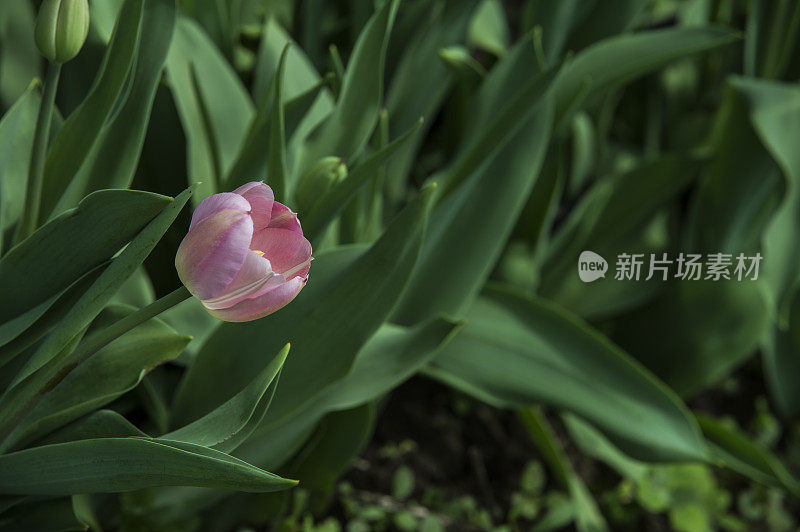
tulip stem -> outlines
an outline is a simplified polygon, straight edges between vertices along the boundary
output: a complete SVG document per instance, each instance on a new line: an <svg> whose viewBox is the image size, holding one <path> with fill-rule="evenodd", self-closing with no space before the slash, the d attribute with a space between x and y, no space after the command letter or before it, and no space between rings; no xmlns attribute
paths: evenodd
<svg viewBox="0 0 800 532"><path fill-rule="evenodd" d="M192 294L182 286L167 295L117 321L111 325L86 337L73 352L60 362L50 367L43 367L2 397L3 413L4 417L0 421L0 453L6 452L14 447L25 435L21 424L45 394L59 383L76 367L111 342L148 320L189 298Z"/></svg>
<svg viewBox="0 0 800 532"><path fill-rule="evenodd" d="M39 221L45 159L47 148L57 87L60 75L61 64L49 62L43 86L43 93L38 114L31 153L29 171L24 205L22 215L17 226L14 242L19 243L35 231Z"/></svg>

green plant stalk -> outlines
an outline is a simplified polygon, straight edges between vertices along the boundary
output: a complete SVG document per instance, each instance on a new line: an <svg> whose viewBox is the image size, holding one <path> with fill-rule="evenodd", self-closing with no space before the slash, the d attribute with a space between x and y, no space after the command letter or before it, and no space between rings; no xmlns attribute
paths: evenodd
<svg viewBox="0 0 800 532"><path fill-rule="evenodd" d="M10 408L2 413L0 424L0 454L9 450L17 442L15 429L45 394L65 378L73 369L110 343L139 325L191 297L190 292L182 286L152 303L121 319L108 327L87 337L75 350L62 360L45 365L15 387L7 391L15 395L10 402Z"/></svg>
<svg viewBox="0 0 800 532"><path fill-rule="evenodd" d="M14 243L20 242L33 233L38 225L43 181L44 166L56 92L60 74L61 64L49 62L43 86L43 95L39 110L31 153L30 165L23 211L16 229Z"/></svg>

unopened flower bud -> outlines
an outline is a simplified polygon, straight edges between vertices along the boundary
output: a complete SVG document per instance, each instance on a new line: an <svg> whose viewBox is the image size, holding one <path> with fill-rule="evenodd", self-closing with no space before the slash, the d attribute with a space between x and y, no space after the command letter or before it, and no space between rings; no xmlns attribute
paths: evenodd
<svg viewBox="0 0 800 532"><path fill-rule="evenodd" d="M62 63L70 60L76 56L81 49L87 37L90 19L88 0L44 0L41 5L36 22L35 31L35 40L40 53L52 63Z"/></svg>
<svg viewBox="0 0 800 532"><path fill-rule="evenodd" d="M348 171L343 159L331 156L323 158L299 179L295 195L298 205L302 212L309 210L323 195L335 185L347 177Z"/></svg>

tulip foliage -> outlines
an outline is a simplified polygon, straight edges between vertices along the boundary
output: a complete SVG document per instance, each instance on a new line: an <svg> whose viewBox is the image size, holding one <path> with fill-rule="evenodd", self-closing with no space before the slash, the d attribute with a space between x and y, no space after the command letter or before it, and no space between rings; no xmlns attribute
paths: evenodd
<svg viewBox="0 0 800 532"><path fill-rule="evenodd" d="M800 496L800 483L775 455L740 430L692 402L746 365L761 362L764 393L786 421L800 414L797 291L800 260L800 88L785 81L800 75L797 9L783 20L757 1L734 9L748 21L744 39L725 10L694 0L658 11L642 0L563 2L472 0L303 1L109 0L89 2L91 23L82 52L61 67L52 115L41 120L43 63L34 40L34 1L0 2L0 212L0 530L145 529L228 530L251 521L267 527L285 508L298 481L322 506L336 481L368 442L384 397L415 374L434 380L495 408L516 410L571 497L566 518L582 530L604 530L606 521L549 428L556 418L581 451L626 475L635 465L691 462L720 468ZM589 248L613 263L618 253L759 252L765 257L759 281L581 281L576 272L579 254Z"/></svg>

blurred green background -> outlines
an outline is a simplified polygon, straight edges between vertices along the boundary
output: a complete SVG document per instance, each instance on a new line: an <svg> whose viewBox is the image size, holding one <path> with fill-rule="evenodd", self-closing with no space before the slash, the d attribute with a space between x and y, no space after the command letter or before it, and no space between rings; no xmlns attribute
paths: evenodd
<svg viewBox="0 0 800 532"><path fill-rule="evenodd" d="M33 38L38 1L5 0L0 5L0 413L0 530L504 530L797 530L800 525L800 122L800 1L784 0L91 0L89 37L78 56L60 69L36 233L17 243L13 234L22 217L45 66ZM173 258L199 200L263 178L298 215L315 251L308 286L290 307L247 324L219 323L191 298L91 352L93 338L180 286ZM15 398L38 361L58 360L77 358L30 413ZM730 257L729 279L678 278L679 255ZM578 257L589 249L609 262L605 278L582 282ZM620 254L642 254L641 279L618 279ZM734 271L737 255L762 257L757 277L738 280ZM646 278L652 258L672 260L667 278ZM290 490L263 469L301 482Z"/></svg>

